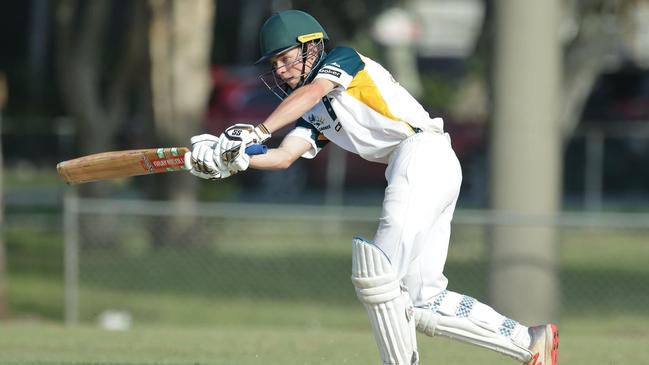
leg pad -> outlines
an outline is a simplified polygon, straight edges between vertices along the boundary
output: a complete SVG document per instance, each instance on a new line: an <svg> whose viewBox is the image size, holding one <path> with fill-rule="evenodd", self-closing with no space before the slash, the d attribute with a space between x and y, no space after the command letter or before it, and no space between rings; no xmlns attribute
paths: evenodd
<svg viewBox="0 0 649 365"><path fill-rule="evenodd" d="M523 362L529 362L532 353L527 349L527 345L521 338L525 328L510 319L504 317L485 304L481 303L470 297L449 291L443 291L430 304L424 307L419 307L414 309L417 330L429 336L440 335L493 350L511 357Z"/></svg>
<svg viewBox="0 0 649 365"><path fill-rule="evenodd" d="M411 365L418 364L418 357L414 316L412 304L408 293L402 289L391 265L385 254L372 244L359 238L354 238L352 248L352 281L355 287L357 296L366 309L382 359L384 364L405 365Z"/></svg>

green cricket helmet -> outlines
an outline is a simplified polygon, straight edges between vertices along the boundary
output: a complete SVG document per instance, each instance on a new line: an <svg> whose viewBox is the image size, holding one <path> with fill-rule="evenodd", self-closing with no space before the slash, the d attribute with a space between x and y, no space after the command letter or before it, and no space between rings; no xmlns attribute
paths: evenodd
<svg viewBox="0 0 649 365"><path fill-rule="evenodd" d="M259 37L260 41L260 49L262 56L255 64L267 61L280 54L296 47L300 47L300 54L292 63L283 65L282 67L291 67L295 65L301 66L302 70L298 84L293 88L285 81L278 77L276 65L272 65L270 70L260 75L262 82L277 96L282 99L296 89L309 82L313 76L318 64L323 60L325 54L324 43L328 39L328 35L315 18L304 12L297 10L288 10L275 13L262 26Z"/></svg>
<svg viewBox="0 0 649 365"><path fill-rule="evenodd" d="M270 58L298 45L303 45L308 42L321 39L325 41L329 39L327 33L317 20L312 16L302 11L296 10L284 10L276 13L266 20L260 31L259 37L261 58L254 63L257 64L269 60Z"/></svg>

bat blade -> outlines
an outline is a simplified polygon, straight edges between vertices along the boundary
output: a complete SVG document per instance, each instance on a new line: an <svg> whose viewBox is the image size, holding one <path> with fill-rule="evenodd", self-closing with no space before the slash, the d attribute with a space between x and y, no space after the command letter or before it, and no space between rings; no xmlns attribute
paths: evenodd
<svg viewBox="0 0 649 365"><path fill-rule="evenodd" d="M184 154L189 151L186 147L173 147L171 148L157 148L106 152L89 155L66 161L57 164L57 171L67 184L78 184L107 179L119 178L180 170L184 168Z"/></svg>
<svg viewBox="0 0 649 365"><path fill-rule="evenodd" d="M176 171L184 169L184 155L190 150L185 147L173 147L169 148L157 148L115 151L93 154L62 162L57 165L57 171L67 184L77 184L109 179ZM246 147L245 153L251 156L267 153L267 146L260 144L251 144Z"/></svg>

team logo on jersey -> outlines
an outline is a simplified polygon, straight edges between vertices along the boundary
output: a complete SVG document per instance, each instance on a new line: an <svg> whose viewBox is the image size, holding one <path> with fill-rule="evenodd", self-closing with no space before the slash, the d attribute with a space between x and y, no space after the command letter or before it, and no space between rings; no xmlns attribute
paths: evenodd
<svg viewBox="0 0 649 365"><path fill-rule="evenodd" d="M317 73L322 74L328 74L339 78L341 76L341 72L328 68L323 68Z"/></svg>
<svg viewBox="0 0 649 365"><path fill-rule="evenodd" d="M331 126L327 124L325 124L325 118L321 116L319 116L315 114L310 114L307 118L308 122L315 127L318 131L322 131L331 128Z"/></svg>
<svg viewBox="0 0 649 365"><path fill-rule="evenodd" d="M310 114L307 119L308 119L309 123L313 125L314 127L318 128L323 125L325 121L323 117L315 115L316 114Z"/></svg>

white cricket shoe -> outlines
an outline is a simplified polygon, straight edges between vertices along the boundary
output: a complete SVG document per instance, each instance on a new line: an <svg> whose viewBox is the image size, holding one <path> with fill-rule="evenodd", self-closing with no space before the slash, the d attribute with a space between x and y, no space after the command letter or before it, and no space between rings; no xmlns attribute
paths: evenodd
<svg viewBox="0 0 649 365"><path fill-rule="evenodd" d="M559 342L559 334L557 326L553 324L547 324L529 328L531 343L529 349L532 355L531 359L528 363L528 365L557 365L558 350Z"/></svg>

